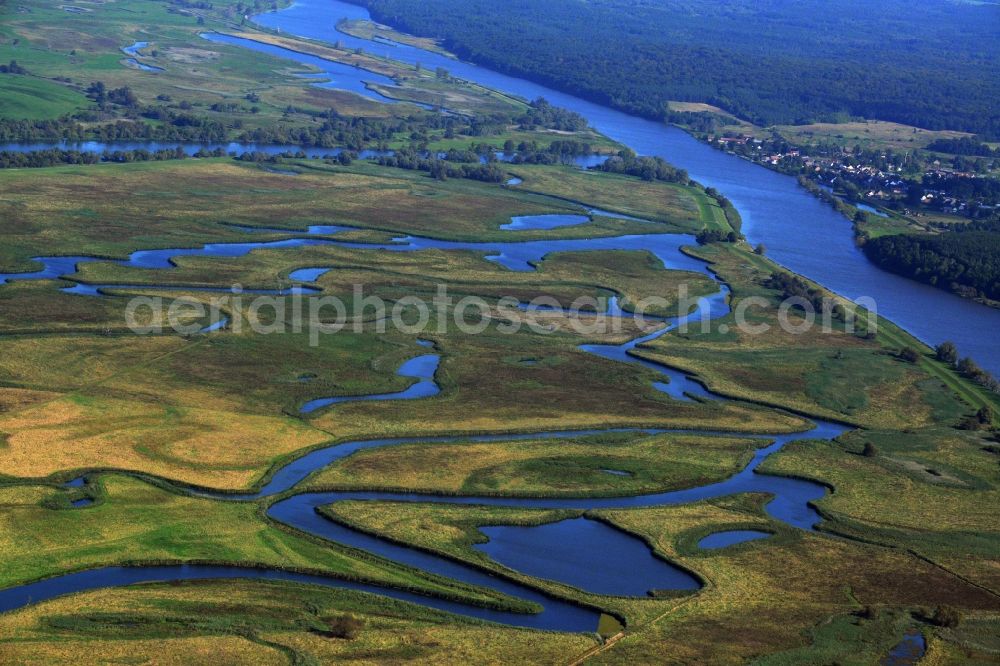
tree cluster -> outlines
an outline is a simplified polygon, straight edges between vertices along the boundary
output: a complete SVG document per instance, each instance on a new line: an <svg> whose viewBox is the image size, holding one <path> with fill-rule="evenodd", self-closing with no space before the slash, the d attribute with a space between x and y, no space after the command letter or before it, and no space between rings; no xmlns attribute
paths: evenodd
<svg viewBox="0 0 1000 666"><path fill-rule="evenodd" d="M741 238L733 231L728 232L718 229L707 229L699 232L696 236L696 240L699 245L705 245L718 242L731 243L737 243Z"/></svg>
<svg viewBox="0 0 1000 666"><path fill-rule="evenodd" d="M6 74L25 75L29 73L25 68L17 63L17 61L12 59L7 65L0 65L0 74Z"/></svg>
<svg viewBox="0 0 1000 666"><path fill-rule="evenodd" d="M383 156L376 159L377 163L383 166L428 172L434 179L445 180L452 178L461 178L494 183L503 183L506 179L506 171L495 160L484 163L479 162L478 157L474 164L450 162L435 155L423 154L411 149L402 149L389 156Z"/></svg>
<svg viewBox="0 0 1000 666"><path fill-rule="evenodd" d="M364 627L363 621L350 615L341 615L330 619L327 623L327 631L326 633L328 637L346 640L353 640L357 638Z"/></svg>
<svg viewBox="0 0 1000 666"><path fill-rule="evenodd" d="M1000 180L992 178L977 177L973 178L949 174L935 174L924 175L922 182L922 191L928 189L937 191L944 195L967 201L975 200L990 204L1000 203Z"/></svg>
<svg viewBox="0 0 1000 666"><path fill-rule="evenodd" d="M508 154L511 164L558 164L566 162L576 157L594 154L590 143L573 140L555 140L548 147L542 148L535 141L521 142L515 146L511 140L504 144L504 152Z"/></svg>
<svg viewBox="0 0 1000 666"><path fill-rule="evenodd" d="M528 111L516 119L523 129L543 128L561 131L581 131L589 127L586 119L578 113L562 108L554 106L542 97L530 103Z"/></svg>
<svg viewBox="0 0 1000 666"><path fill-rule="evenodd" d="M687 184L689 180L688 174L685 170L676 168L659 157L639 157L630 150L626 149L609 158L603 163L593 169L607 172L635 176L647 181L657 180L662 181Z"/></svg>
<svg viewBox="0 0 1000 666"><path fill-rule="evenodd" d="M822 291L812 288L804 281L794 274L782 272L775 272L763 282L765 287L778 291L782 300L801 299L809 303L812 307L814 312L824 312L829 305ZM846 320L847 314L840 304L833 304L831 312L837 319ZM870 332L865 334L870 336Z"/></svg>

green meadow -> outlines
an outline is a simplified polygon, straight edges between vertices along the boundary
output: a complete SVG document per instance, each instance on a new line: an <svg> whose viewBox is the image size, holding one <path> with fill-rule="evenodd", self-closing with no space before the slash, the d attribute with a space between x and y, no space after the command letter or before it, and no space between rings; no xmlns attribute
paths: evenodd
<svg viewBox="0 0 1000 666"><path fill-rule="evenodd" d="M77 92L60 85L41 80L18 76L7 75L0 79L0 116L43 120L56 118L81 108L86 102L85 98Z"/></svg>

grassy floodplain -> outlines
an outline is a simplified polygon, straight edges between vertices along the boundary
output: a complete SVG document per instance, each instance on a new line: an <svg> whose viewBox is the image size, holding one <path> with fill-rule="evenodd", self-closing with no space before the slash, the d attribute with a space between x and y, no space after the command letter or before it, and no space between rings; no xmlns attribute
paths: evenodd
<svg viewBox="0 0 1000 666"><path fill-rule="evenodd" d="M915 557L888 549L785 529L762 515L761 497L749 496L674 507L597 512L593 514L647 540L661 556L696 571L707 583L698 594L660 599L623 599L594 596L552 581L543 583L547 588L595 601L629 618L625 637L595 658L598 663L685 663L704 656L717 663L735 663L772 653L773 663L803 663L827 657L857 659L856 663L871 663L898 641L897 629L913 622L907 613L894 610L924 603L958 603L970 609L970 631L964 637L971 643L988 633L997 609L991 595ZM364 503L338 503L326 511L334 520L518 576L470 547L485 540L477 527L501 523L527 525L567 518L567 514L488 508L427 507ZM772 538L716 551L704 551L694 546L699 538L715 530L750 528L776 532ZM850 646L831 645L845 625L863 638L855 636ZM887 615L861 621L855 614L866 605L873 605ZM921 586L933 580L934 592L928 594ZM769 610L775 603L783 609L779 614Z"/></svg>
<svg viewBox="0 0 1000 666"><path fill-rule="evenodd" d="M0 103L0 115L8 117L39 119L51 119L76 110L85 104L83 96L62 86L43 81L27 79L6 82L3 88L3 99Z"/></svg>
<svg viewBox="0 0 1000 666"><path fill-rule="evenodd" d="M635 394L641 395L643 419L654 425L719 426L719 410L709 406L677 405L668 416L661 413L662 399L639 381L630 395L614 387L634 372L598 360L582 385L575 381L578 337L561 335L542 344L533 336L452 336L439 341L449 353L441 379L447 397L433 405L345 405L352 418L321 414L309 424L289 417L304 400L325 395L374 393L406 387L394 373L412 342L363 334L325 338L320 349L309 348L305 336L235 335L186 340L171 336L133 338L60 336L61 328L30 306L44 285L15 282L4 295L30 315L12 318L22 333L46 331L46 338L26 335L5 338L4 379L8 386L37 393L37 407L4 416L10 451L6 473L43 477L65 468L118 468L155 473L192 483L237 489L261 478L275 460L326 441L386 433L543 429L593 426L607 421L629 424ZM575 211L579 208L557 199L458 181L441 184L402 171L369 167L291 177L219 161L122 165L3 172L20 215L10 234L19 260L56 248L93 247L93 254L120 257L142 247L196 246L210 240L246 240L231 224L261 225L278 218L291 229L319 222L373 226L372 233L423 233L456 238L505 238L497 227L513 215ZM180 269L152 271L100 263L85 265L82 278L94 282L271 287L301 265L330 265L336 269L322 286L337 294L360 280L390 297L426 290L445 280L458 292L488 296L553 294L568 302L581 295L620 293L638 299L648 287L669 295L681 280L705 294L713 288L704 278L664 271L638 253L565 254L546 259L538 272L513 274L477 257L432 252L413 255L314 248L298 253L268 250L238 260L180 259ZM736 406L725 409L732 429L795 429L797 420ZM592 225L608 234L672 228L603 218ZM146 187L145 210L115 208L137 187ZM97 301L111 319L122 317L124 297ZM63 442L56 457L35 446L44 437ZM80 305L80 299L52 290L54 304ZM599 412L589 387L606 385ZM574 405L563 415L545 406L555 401ZM116 426L91 435L94 419ZM510 359L541 357L537 368ZM482 384L483 373L496 381L491 390ZM150 221L137 229L131 222L138 216ZM87 193L87 201L73 201L76 193ZM381 421L388 407L397 416ZM156 437L146 434L158 422ZM520 416L509 423L503 413Z"/></svg>
<svg viewBox="0 0 1000 666"><path fill-rule="evenodd" d="M646 371L587 357L574 348L584 340L567 330L554 336L431 336L444 354L441 398L402 404L363 403L339 406L304 421L289 415L310 396L385 392L406 387L394 369L417 352L410 337L361 334L331 336L314 350L298 337L221 333L201 339L105 337L63 333L56 312L32 311L35 299L68 299L51 282L8 285L3 296L25 314L14 317L21 334L3 338L5 475L62 478L84 469L125 469L218 488L249 488L278 462L312 446L359 437L643 424L763 432L801 429L801 419L747 403L716 405L674 402L650 392ZM856 336L741 338L714 329L705 333L673 333L638 353L685 367L725 394L867 425L885 462L857 455L861 442L793 447L773 462L774 471L812 477L835 486L824 529L911 549L926 559L874 545L790 532L762 514L759 498L600 514L655 544L659 552L712 582L694 597L614 601L507 572L550 591L597 606L627 620L626 638L599 655L598 660L645 660L655 651L680 649L671 637L683 632L689 656L720 642L719 631L746 636L749 599L733 581L751 571L761 586L788 593L788 571L801 571L803 584L787 614L755 634L755 644L716 653L723 661L785 649L799 655L830 654L832 636L854 636L879 655L918 606L950 602L967 609L967 633L939 634L937 650L976 644L977 622L990 623L990 596L968 581L991 587L991 542L981 534L961 556L949 547L954 535L914 525L904 535L869 520L936 501L974 521L962 530L989 532L989 517L975 521L959 502L979 500L990 458L969 436L955 438L955 463L932 465L942 478L917 470L884 441L904 422L925 423L931 443L971 409L922 364L903 364L892 354L892 336L867 341ZM353 456L310 479L313 488L371 487L476 494L581 494L636 493L700 483L732 473L753 447L745 441L623 437L572 442L416 445ZM374 564L356 565L350 557L331 570L329 548L269 527L249 504L237 520L230 505L182 498L125 477L101 476L103 499L91 509L51 509L53 490L15 484L6 490L21 524L31 526L51 513L66 517L50 538L66 539L57 559L20 558L20 580L123 559L74 536L81 528L128 545L127 560L217 559L307 568L404 584ZM140 606L144 628L123 637L112 616L71 622L55 601L10 616L5 650L40 649L68 655L79 640L95 640L111 655L128 641L142 647L169 634L170 658L190 658L215 649L230 655L273 655L275 642L305 654L384 654L390 625L406 634L437 637L406 648L433 660L469 648L475 625L444 623L414 610L394 619L365 612L347 593L326 593L330 612L353 612L366 620L362 639L334 646L298 624L269 620L268 589L297 590L293 585L245 583L238 587L246 605L225 612L253 626L253 636L195 622L178 600L202 593L201 608L220 613L209 584L89 593L80 599ZM641 284L678 277L648 266L637 253L568 254L546 258L537 274L512 275L476 256L393 255L311 247L300 255L264 250L236 260L182 259L177 269L146 273L149 294L158 282L263 284L301 265L341 266L319 285L335 294L359 278L397 296L445 279L464 292L495 296L501 278L519 293L641 293ZM221 161L144 165L130 174L118 167L43 169L56 189L70 177L141 177L178 202L209 166L218 166L235 193L225 209L176 211L159 225L161 246L179 244L178 230L201 243L227 222L263 224L245 217L237 183L282 183L256 192L262 203L297 210L283 182L304 182ZM403 171L366 168L319 170L311 180L343 191L379 182L424 190L435 212L436 234L489 238L502 216L571 207L561 200L454 181L441 185ZM371 532L489 567L497 567L469 548L482 524L550 521L568 514L367 504L337 504L332 517ZM737 247L709 246L698 251L731 286L735 299L768 292L759 284L774 268L765 260ZM388 221L333 194L290 222L289 228L350 220L374 234L420 230L421 217ZM489 628L489 644L512 650L532 634L537 655L588 651L591 639ZM736 526L765 528L778 536L710 557L692 548L697 535ZM857 497L869 514L850 508L865 475L884 480L886 469L896 469L915 485ZM133 282L139 272L104 262L85 266L87 280ZM254 520L267 535L264 549L234 548L234 528ZM447 210L453 198L489 208L508 201L490 222ZM91 316L96 329L120 316L123 298L107 298ZM123 241L106 231L100 252L120 256L148 239ZM185 536L189 520L208 527L220 520L231 528L205 538ZM766 371L737 363L776 347ZM880 607L876 621L852 620L861 603ZM961 455L978 459L980 482L968 478ZM937 597L920 593L927 576L940 577ZM872 380L847 384L837 377L863 369ZM813 373L817 383L801 385L779 379ZM58 238L58 230L39 212L31 219ZM827 597L814 597L817 576L831 586ZM635 470L632 477L609 476L594 469ZM586 190L557 195L591 203ZM25 244L20 256L33 256L42 246ZM669 523L669 538L652 529Z"/></svg>
<svg viewBox="0 0 1000 666"><path fill-rule="evenodd" d="M942 130L928 130L904 124L885 121L870 120L868 121L837 123L820 123L801 125L778 126L776 129L793 141L804 140L809 141L830 139L873 147L909 150L915 148L922 148L936 140L973 136L965 132Z"/></svg>
<svg viewBox="0 0 1000 666"><path fill-rule="evenodd" d="M388 478L399 484L398 488L430 493L484 495L497 493L523 496L594 495L633 495L701 485L725 478L745 466L756 447L768 442L722 438L662 435L642 437L631 433L574 439L504 443L417 444L361 453L314 476L307 486L326 489L385 488Z"/></svg>
<svg viewBox="0 0 1000 666"><path fill-rule="evenodd" d="M429 494L427 503L343 502L321 509L330 520L473 565L606 613L602 636L512 629L357 593L289 583L236 581L149 585L77 594L0 615L0 661L208 663L500 663L568 663L587 656L591 663L877 663L908 628L925 633L931 663L990 662L1000 653L995 637L999 619L996 434L957 427L996 400L933 359L927 349L886 321L874 339L836 326L831 334L745 336L725 317L705 330L674 331L634 353L682 369L732 402L675 401L650 386L664 377L648 368L609 361L579 350L581 343L621 343L648 331L629 321L604 334L580 334L560 312L543 315L551 334L499 332L511 313L489 310L482 334L428 331L440 360L437 397L407 403L345 403L303 417L298 410L308 399L400 392L413 382L396 374L402 363L424 353L415 334L378 333L375 320L310 345L307 334L264 335L226 329L207 335L131 335L122 325L129 296L209 299L204 287L284 288L293 269L329 267L314 287L349 300L356 283L393 302L447 285L455 295L528 299L544 294L567 306L580 296L619 296L626 306L652 293L670 297L682 283L696 296L718 289L705 275L664 270L648 252L611 251L549 254L530 272L512 272L474 252L394 253L328 246L259 250L239 258L180 257L170 269L137 269L115 263L136 250L287 238L311 225L349 225L337 239L383 243L403 234L462 241L557 239L730 230L723 209L700 188L548 165L506 166L522 183L510 187L354 162L282 159L294 177L226 158L0 170L0 272L32 271L39 255L93 255L72 280L127 285L99 299L61 292L73 282L58 279L0 285L0 589L83 569L129 563L213 562L309 571L498 607L516 605L498 593L443 579L283 527L265 514L274 498L242 503L190 496L185 485L240 492L261 486L275 469L313 449L359 439L456 435L459 440L368 450L318 471L294 490L386 489ZM419 113L417 106L379 104L355 94L307 85L295 63L201 40L197 33L212 29L289 47L394 78L379 89L396 99L440 103L467 115L526 109L524 102L361 53L260 31L240 22L233 1L209 9L138 0L129 3L41 2L2 11L0 62L18 59L29 76L0 76L0 116L35 119L93 107L81 91L93 80L131 88L143 103L165 93L232 131L307 125L327 109L351 118L400 118ZM645 540L657 555L687 569L705 584L698 592L637 598L600 596L507 569L473 548L487 524L538 525L578 516L584 512L433 504L433 495L594 497L655 492L712 483L740 470L762 442L747 435L805 431L810 415L858 427L834 442L796 442L766 463L765 471L828 484L819 532L796 531L768 516L765 495L743 495L677 506L586 513ZM775 324L779 295L764 283L778 268L740 243L691 248L732 290L731 306L758 295L768 304L750 311L752 322ZM606 153L618 146L588 129L571 133L509 126L485 137L451 136L431 126L420 137L430 150L573 138ZM726 436L616 434L492 443L461 441L461 436L614 427L725 431ZM583 226L517 233L500 230L514 215L583 214L589 206L648 221L596 216ZM771 538L713 552L696 547L702 536L728 529L764 529ZM138 59L165 71L153 74L124 66L120 47L148 40ZM957 627L937 627L925 617L938 605L954 606L963 618ZM362 621L353 639L330 636L330 621L348 614ZM232 225L288 230L249 235ZM899 358L904 346L920 351L915 363ZM90 482L81 488L63 485L84 472ZM399 134L388 145L406 147L414 138ZM348 27L402 39L375 26Z"/></svg>
<svg viewBox="0 0 1000 666"><path fill-rule="evenodd" d="M887 149L905 151L920 149L939 139L951 139L974 136L967 132L947 130L931 130L901 123L878 120L867 120L831 123L792 124L763 127L741 120L716 107L707 104L676 102L670 102L671 110L694 113L710 113L724 118L723 131L734 131L765 139L775 130L792 143L803 144L830 142L851 146L858 145L871 149Z"/></svg>
<svg viewBox="0 0 1000 666"><path fill-rule="evenodd" d="M319 590L305 585L230 581L173 585L149 585L83 594L20 611L5 618L0 633L0 653L12 660L44 658L48 664L79 663L82 650L108 659L149 660L165 664L286 664L291 661L327 663L334 661L367 664L414 660L438 663L519 659L558 664L567 654L581 654L594 646L594 640L582 635L544 633L477 623L409 604L342 591ZM356 640L334 640L324 635L326 621L349 614L365 623Z"/></svg>
<svg viewBox="0 0 1000 666"><path fill-rule="evenodd" d="M633 199L647 211L656 211L653 224L596 216L583 233L577 228L512 233L499 230L514 215L587 214L581 206L551 195L545 196L458 179L439 184L418 173L363 164L343 168L303 161L301 176L287 176L225 159L99 165L91 169L57 167L41 170L0 170L4 193L0 228L8 241L2 249L0 268L4 273L36 269L31 256L79 254L83 246L91 256L121 258L138 249L196 247L208 242L247 242L248 236L232 225L300 230L312 224L355 226L373 233L345 236L349 240L388 240L387 234L415 234L450 240L500 241L622 235L632 233L668 233L696 231L702 219L717 220L713 207L703 212L698 206L705 196L693 188L679 190L667 184L657 184ZM562 179L575 177L570 168L541 167L541 171ZM614 187L622 178L612 175L587 178ZM269 240L280 236L273 234L248 240Z"/></svg>
<svg viewBox="0 0 1000 666"><path fill-rule="evenodd" d="M643 661L666 651L689 657L707 650L724 662L771 653L778 662L840 653L834 644L846 635L877 657L891 645L919 607L948 602L962 607L969 623L962 632L929 632L935 651L970 650L990 624L993 580L989 517L961 507L982 500L992 458L975 435L954 435L947 450L938 443L972 407L945 385L934 363L904 364L893 355L896 331L871 341L852 335L745 338L711 331L671 334L638 352L694 371L711 387L736 397L863 424L867 429L840 444L792 446L768 470L819 479L837 489L822 505L825 529L855 538L844 542L790 531L763 514L759 498L736 498L683 507L604 512L599 516L649 540L660 554L696 572L710 584L694 596L644 600L610 599L505 571L508 575L623 617L627 634L595 659ZM289 415L309 397L384 392L406 388L394 369L418 353L410 337L365 333L327 337L317 349L298 337L225 333L187 340L171 336L139 338L67 335L53 312L26 312L37 298L70 299L45 282L8 285L3 296L20 310L20 334L3 338L5 475L64 478L83 469L127 469L194 484L236 489L258 483L272 466L307 448L358 437L647 424L763 433L799 429L801 419L749 402L720 405L677 403L650 392L648 371L585 357L574 347L585 340L567 330L555 336L431 335L443 355L440 398L403 404L362 403L335 407L304 421ZM166 639L170 658L196 660L207 651L265 659L288 649L317 658L350 653L361 661L395 653L451 662L477 641L510 655L532 635L535 656L583 653L595 645L589 638L490 628L477 640L475 624L447 622L422 610L373 614L349 593L321 593L283 584L245 583L237 587L243 605L220 606L209 583L82 594L82 602L140 609L141 627L123 635L113 614L68 613L55 601L3 618L4 649L70 654L80 640L96 641L109 655L133 642L140 650ZM735 435L730 439L616 437L539 443L414 445L355 455L309 479L313 488L389 488L429 492L516 495L638 493L703 483L741 467L753 445ZM58 558L14 557L21 581L84 566L132 560L229 560L326 571L410 585L390 568L342 553L335 567L328 547L269 526L254 507L186 499L125 477L101 475L101 499L92 509L52 509L53 493L68 502L66 492L16 484L5 490L19 526L45 522L66 546L33 544ZM565 254L543 260L538 273L513 275L477 257L438 253L399 255L311 247L300 254L264 250L236 260L181 259L177 269L147 272L148 294L158 282L263 284L303 264L340 266L319 285L334 294L359 278L397 296L445 279L463 292L494 296L502 278L518 293L640 293L642 283L679 277L647 266L639 253ZM471 550L479 525L546 522L577 514L366 503L336 504L330 516L362 529L494 569L498 566ZM456 182L441 185L399 170L364 168L316 172L316 186L400 181L446 213L450 200L510 205L502 214L560 210L561 200ZM275 621L272 591L323 596L325 613L351 612L365 620L362 638L334 644L309 629L310 610L296 620ZM774 269L769 262L737 247L710 246L697 250L732 287L735 300L768 292L760 283ZM336 222L349 215L372 233L411 231L421 218L390 222L333 195L288 226ZM179 201L212 161L151 165L134 172ZM719 529L752 527L776 532L772 539L708 555L692 546L698 537ZM965 515L962 555L951 548L955 530L896 526L909 505L917 517L927 503L940 502L942 524L952 511ZM437 232L489 238L501 214L490 223L456 213L436 214ZM199 243L230 219L247 224L235 184L232 202L192 228ZM762 629L748 611L771 603L752 594L746 580L794 602ZM898 430L903 422L924 423L927 455L896 454L890 441L912 441ZM139 271L98 262L84 267L87 280L133 282ZM201 595L198 608L251 628L237 633L223 621L210 627L191 616L189 595ZM271 181L273 174L220 162L230 183ZM172 234L201 215L194 209L162 222L161 246L178 244ZM92 327L121 316L121 297L96 301ZM54 188L69 175L92 179L122 168L50 169ZM257 196L296 211L286 188L275 187ZM235 540L255 520L261 545L237 547ZM881 494L876 490L888 470L908 480ZM759 358L776 348L766 368L740 367L739 358ZM190 534L191 520L204 530L220 521L229 528L205 537ZM879 457L858 456L864 437L873 438ZM952 451L948 466L926 457L933 449ZM874 603L876 619L859 621L853 613ZM840 379L861 369L872 379L848 384ZM815 375L814 385L785 381L782 376ZM111 554L101 545L109 539L129 549ZM101 534L97 544L75 536L80 530ZM635 472L629 478L594 471L607 468ZM557 194L589 203L587 191ZM424 590L446 593L437 583L416 581ZM773 306L754 313L762 321L774 318ZM924 592L927 578L935 580L933 596Z"/></svg>
<svg viewBox="0 0 1000 666"><path fill-rule="evenodd" d="M580 212L580 208L564 202L461 181L439 185L402 170L363 168L350 171L307 172L300 176L287 176L226 160L99 165L93 169L9 170L0 173L5 188L3 232L10 242L4 245L3 271L32 270L31 256L78 253L82 245L93 255L120 258L138 249L198 246L207 242L246 241L248 236L230 225L302 229L311 224L360 226L388 233L412 233L455 239L501 239L500 225L510 222L510 216ZM608 235L628 228L618 224L603 232Z"/></svg>

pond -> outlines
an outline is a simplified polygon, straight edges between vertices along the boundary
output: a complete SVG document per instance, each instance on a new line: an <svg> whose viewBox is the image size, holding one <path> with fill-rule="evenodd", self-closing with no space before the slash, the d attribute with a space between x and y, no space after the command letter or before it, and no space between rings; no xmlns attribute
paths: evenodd
<svg viewBox="0 0 1000 666"><path fill-rule="evenodd" d="M558 581L593 593L620 596L644 596L655 589L692 590L700 587L699 581L690 574L654 555L646 543L600 521L579 518L533 527L505 526L481 527L480 531L490 539L487 543L474 545L475 549L490 556L494 560L512 569L540 578Z"/></svg>

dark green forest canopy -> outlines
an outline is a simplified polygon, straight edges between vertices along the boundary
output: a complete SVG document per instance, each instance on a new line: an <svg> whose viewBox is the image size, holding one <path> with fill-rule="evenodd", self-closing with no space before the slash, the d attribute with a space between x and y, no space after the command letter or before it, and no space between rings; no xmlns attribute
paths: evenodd
<svg viewBox="0 0 1000 666"><path fill-rule="evenodd" d="M418 34L443 38L446 46L463 57L633 112L653 117L662 117L667 100L710 102L762 125L843 120L849 116L890 120L932 129L957 129L1000 137L1000 6L944 0L601 0L420 0L350 0L369 7L375 19Z"/></svg>
<svg viewBox="0 0 1000 666"><path fill-rule="evenodd" d="M890 235L871 240L863 246L866 254L883 268L911 278L968 295L1000 300L1000 222L970 224L968 230L947 232L939 235Z"/></svg>

